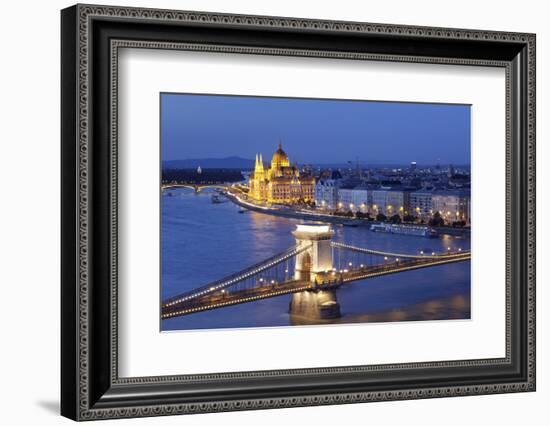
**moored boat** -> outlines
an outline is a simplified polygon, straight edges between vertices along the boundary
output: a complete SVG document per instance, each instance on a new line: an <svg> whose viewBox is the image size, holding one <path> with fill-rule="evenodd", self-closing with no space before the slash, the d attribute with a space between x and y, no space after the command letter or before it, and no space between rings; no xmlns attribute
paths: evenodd
<svg viewBox="0 0 550 426"><path fill-rule="evenodd" d="M342 223L343 226L352 227L356 227L360 225L361 223L361 221L359 220L350 220Z"/></svg>
<svg viewBox="0 0 550 426"><path fill-rule="evenodd" d="M212 203L217 204L223 203L224 201L219 197L221 196L217 194L213 194L211 197L211 199Z"/></svg>
<svg viewBox="0 0 550 426"><path fill-rule="evenodd" d="M374 232L381 232L404 235L417 236L431 238L438 236L438 232L434 228L427 226L412 225L392 224L379 223L371 225L370 230Z"/></svg>

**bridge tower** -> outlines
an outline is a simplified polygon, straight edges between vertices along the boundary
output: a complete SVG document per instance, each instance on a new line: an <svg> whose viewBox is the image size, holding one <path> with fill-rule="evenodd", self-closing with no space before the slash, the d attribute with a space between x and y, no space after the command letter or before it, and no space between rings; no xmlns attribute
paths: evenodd
<svg viewBox="0 0 550 426"><path fill-rule="evenodd" d="M311 248L298 254L296 259L295 276L295 280L306 280L315 283L315 279L318 273L326 272L332 270L333 266L332 255L331 240L334 232L329 225L297 225L297 228L292 233L296 239L296 243L299 248L310 245Z"/></svg>
<svg viewBox="0 0 550 426"><path fill-rule="evenodd" d="M296 280L309 281L313 283L312 290L305 291L293 294L290 304L290 313L293 318L293 322L299 323L308 319L327 319L340 317L340 307L336 298L336 291L332 289L323 289L316 285L316 279L318 274L324 273L333 269L333 264L331 242L334 232L329 225L298 225L293 233L298 247L310 246L310 248L298 254L296 260L294 277Z"/></svg>

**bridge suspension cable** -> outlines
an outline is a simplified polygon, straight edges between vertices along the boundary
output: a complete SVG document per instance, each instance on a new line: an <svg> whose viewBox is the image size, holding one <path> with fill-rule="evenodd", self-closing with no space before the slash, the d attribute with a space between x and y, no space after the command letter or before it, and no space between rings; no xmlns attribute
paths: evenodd
<svg viewBox="0 0 550 426"><path fill-rule="evenodd" d="M201 296L220 290L232 285L275 266L312 247L308 245L299 246L295 245L284 251L238 272L221 279L166 300L162 304L163 309L189 300Z"/></svg>
<svg viewBox="0 0 550 426"><path fill-rule="evenodd" d="M354 251L362 253L384 256L402 258L418 259L437 258L443 258L448 259L452 257L462 257L469 254L469 251L462 251L450 253L438 254L434 254L434 252L425 255L423 254L418 255L412 254L404 254L387 252L369 249L336 242L332 242L331 245L332 247L342 249Z"/></svg>

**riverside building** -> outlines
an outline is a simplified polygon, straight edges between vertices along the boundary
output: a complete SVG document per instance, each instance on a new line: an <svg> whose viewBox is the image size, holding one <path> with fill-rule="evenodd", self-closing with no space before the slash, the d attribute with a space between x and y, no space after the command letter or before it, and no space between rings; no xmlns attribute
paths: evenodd
<svg viewBox="0 0 550 426"><path fill-rule="evenodd" d="M252 200L263 203L286 204L294 204L302 202L310 202L314 201L315 193L315 178L311 176L307 176L301 175L296 164L291 165L288 156L283 150L280 143L278 148L272 157L270 165L266 167L263 162L262 154L256 155L256 159L254 171L249 180L249 196Z"/></svg>

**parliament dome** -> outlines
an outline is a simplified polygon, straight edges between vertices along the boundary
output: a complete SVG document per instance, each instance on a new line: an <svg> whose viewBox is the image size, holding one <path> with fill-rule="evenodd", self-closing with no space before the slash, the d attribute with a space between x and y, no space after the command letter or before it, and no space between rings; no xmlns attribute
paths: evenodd
<svg viewBox="0 0 550 426"><path fill-rule="evenodd" d="M282 144L280 143L279 142L278 148L274 154L273 155L271 162L271 167L273 168L288 167L290 164L289 160L287 155L282 148Z"/></svg>

